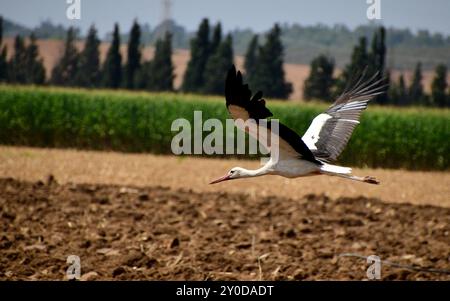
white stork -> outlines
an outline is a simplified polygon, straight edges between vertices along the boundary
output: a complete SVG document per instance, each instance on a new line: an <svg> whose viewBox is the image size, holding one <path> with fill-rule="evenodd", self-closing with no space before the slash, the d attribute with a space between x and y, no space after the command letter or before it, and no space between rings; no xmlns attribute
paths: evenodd
<svg viewBox="0 0 450 301"><path fill-rule="evenodd" d="M373 184L379 184L378 180L371 176L361 177L352 175L352 168L329 164L337 159L345 147L355 127L359 122L360 113L366 108L369 101L377 95L384 93L383 79L377 79L377 73L366 81L362 81L366 74L364 71L353 87L345 89L344 93L324 112L315 117L310 126L302 137L286 126L279 122L278 144L272 143L263 144L260 138L259 142L270 151L272 147L277 147L278 151L277 159L273 155L272 150L270 160L262 167L255 170L249 170L239 167L234 167L224 176L209 183L213 184L228 180L269 175L277 175L289 178L317 175L322 175L336 176L357 181ZM245 121L251 118L260 124L259 120L266 119L274 115L267 108L261 91L252 96L251 92L247 84L243 84L242 74L233 66L228 73L226 81L225 93L227 109L234 120L241 119ZM255 133L244 128L250 135L257 139L259 136ZM271 127L266 126L268 133ZM268 121L263 124L270 125Z"/></svg>

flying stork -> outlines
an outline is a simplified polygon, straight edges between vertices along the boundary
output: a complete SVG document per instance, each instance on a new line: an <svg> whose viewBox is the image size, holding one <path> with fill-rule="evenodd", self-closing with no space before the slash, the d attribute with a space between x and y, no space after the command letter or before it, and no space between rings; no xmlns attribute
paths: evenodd
<svg viewBox="0 0 450 301"><path fill-rule="evenodd" d="M354 129L359 122L360 113L367 107L369 101L378 95L384 93L383 79L377 79L377 73L364 82L365 70L352 87L347 87L342 95L324 112L315 117L305 134L301 137L291 129L279 122L278 137L278 143L272 141L264 144L259 138L260 143L271 152L271 157L264 166L255 170L249 170L239 167L234 167L224 176L209 183L213 184L228 180L269 175L277 175L289 178L318 175L336 176L352 180L373 184L379 184L378 180L371 176L361 177L353 175L351 168L334 165L330 164L335 161L344 149ZM242 119L244 121L251 119L262 125L260 121L273 116L267 107L261 91L253 95L247 84L243 84L242 73L233 66L228 73L226 80L225 91L226 105L229 113L234 120ZM257 139L259 135L253 131L244 128L250 135ZM273 147L277 147L278 151L277 159L273 155ZM270 126L266 126L267 132L270 133Z"/></svg>

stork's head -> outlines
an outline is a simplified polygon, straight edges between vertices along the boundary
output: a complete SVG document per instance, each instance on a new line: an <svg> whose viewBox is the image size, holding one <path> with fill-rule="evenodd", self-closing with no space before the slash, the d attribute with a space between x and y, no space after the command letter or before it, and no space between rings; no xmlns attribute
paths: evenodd
<svg viewBox="0 0 450 301"><path fill-rule="evenodd" d="M215 184L224 181L241 178L247 177L249 176L246 169L245 169L238 167L234 167L225 175L209 183L211 184Z"/></svg>

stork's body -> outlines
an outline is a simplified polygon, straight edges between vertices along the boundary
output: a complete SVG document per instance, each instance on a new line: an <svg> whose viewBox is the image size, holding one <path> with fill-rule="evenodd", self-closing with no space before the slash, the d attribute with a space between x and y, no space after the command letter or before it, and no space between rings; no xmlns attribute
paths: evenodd
<svg viewBox="0 0 450 301"><path fill-rule="evenodd" d="M354 86L354 87L345 91L326 112L318 115L313 121L303 137L298 136L293 130L279 122L279 131L273 131L268 123L259 123L258 121L272 116L271 112L267 109L261 91L252 96L247 84L242 83L242 74L233 67L228 74L226 82L226 103L229 113L235 120L240 119L244 121L253 120L266 129L272 135L278 135L277 142L270 142L259 140L262 145L270 151L271 157L263 167L255 170L249 170L239 167L232 168L226 175L210 183L212 184L233 179L255 177L266 175L277 175L289 178L317 175L325 175L336 176L372 184L380 183L373 177L358 177L351 174L351 168L329 164L336 160L345 147L355 127L359 122L360 113L367 107L367 103L375 96L383 93L384 86L380 84L383 80L374 80L376 75L363 83L364 73ZM243 129L256 139L260 138L258 134L259 129L255 131L245 127Z"/></svg>

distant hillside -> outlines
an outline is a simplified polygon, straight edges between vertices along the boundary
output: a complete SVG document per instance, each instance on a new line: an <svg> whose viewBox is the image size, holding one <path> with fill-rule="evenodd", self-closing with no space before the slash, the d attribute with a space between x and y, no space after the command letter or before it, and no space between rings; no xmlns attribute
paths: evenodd
<svg viewBox="0 0 450 301"><path fill-rule="evenodd" d="M341 68L348 63L353 47L360 36L367 36L370 41L377 26L373 25L363 25L352 30L342 25L336 25L332 27L323 25L305 26L294 24L282 26L282 37L285 47L285 59L287 63L302 64L309 64L314 57L321 53L328 54L335 58L336 65ZM445 36L439 33L431 33L425 30L414 33L407 29L388 28L386 37L388 46L387 67L391 69L408 70L413 69L419 59L425 70L433 69L438 63L445 63L450 70L450 36ZM172 21L167 21L153 28L147 24L142 24L142 42L146 45L153 45L157 39L165 29L169 29L173 34L173 48L188 49L193 33L187 32L185 28ZM43 22L33 30L38 38L45 39L59 39L64 38L66 29L61 25L56 25L47 20ZM232 30L235 51L237 55L245 54L247 46L254 33L250 30ZM32 30L5 18L4 31L4 36L12 37L18 34L29 35ZM121 28L122 34L122 41L127 41L129 28ZM109 41L111 34L107 34L103 41ZM265 34L261 34L261 42Z"/></svg>
<svg viewBox="0 0 450 301"><path fill-rule="evenodd" d="M358 39L362 36L366 36L370 42L377 26L371 25L360 26L353 30L348 29L346 26L338 25L331 27L323 25L305 26L294 24L294 25L282 25L282 39L285 46L285 56L286 62L292 63L309 64L314 57L321 53L328 54L335 58L338 67L342 67L349 62L352 50ZM403 29L387 28L386 35L388 51L387 63L388 68L404 70L412 69L419 59L422 61L424 69L433 69L438 63L445 63L450 69L450 36L444 36L438 33L432 34L425 30L414 34L408 29ZM246 48L253 33L249 30L237 30L233 32L236 52L239 54L245 53Z"/></svg>
<svg viewBox="0 0 450 301"><path fill-rule="evenodd" d="M12 21L4 17L3 20L3 35L7 37L10 36L14 36L18 34L22 35L29 35L31 31L32 30L28 28Z"/></svg>
<svg viewBox="0 0 450 301"><path fill-rule="evenodd" d="M153 46L156 42L158 38L162 38L166 31L170 31L172 34L172 42L173 48L178 49L189 49L190 41L194 34L186 32L185 28L177 24L174 21L170 20L163 22L154 28L152 28L147 24L141 25L141 40L144 45L149 45ZM128 31L121 28L121 41L128 41ZM109 42L111 41L112 33L108 33L103 41Z"/></svg>
<svg viewBox="0 0 450 301"><path fill-rule="evenodd" d="M21 25L6 18L4 18L3 31L3 35L6 37L15 37L16 35L27 36L33 31L38 38L43 39L64 39L66 35L67 28L61 25L57 25L53 24L50 20L42 21L39 26L32 29L25 26ZM77 35L80 35L80 30L76 28Z"/></svg>

